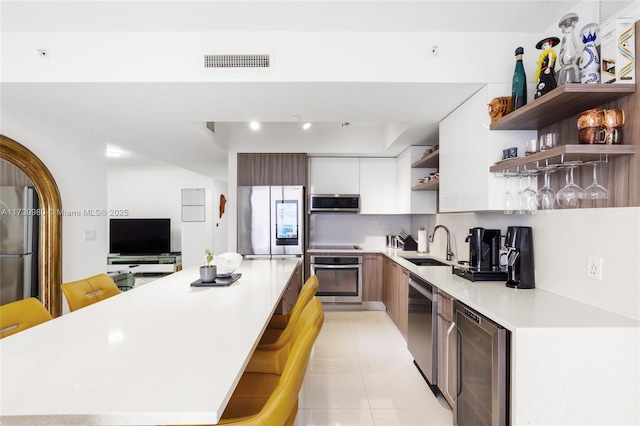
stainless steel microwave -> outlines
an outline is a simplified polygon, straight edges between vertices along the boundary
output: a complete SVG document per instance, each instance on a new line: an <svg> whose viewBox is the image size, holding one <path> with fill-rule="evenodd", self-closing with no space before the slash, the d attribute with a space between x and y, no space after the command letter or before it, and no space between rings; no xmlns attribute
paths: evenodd
<svg viewBox="0 0 640 426"><path fill-rule="evenodd" d="M360 210L360 196L357 194L350 194L346 195L340 194L311 194L310 197L309 209L311 213L318 212L339 212L358 213Z"/></svg>

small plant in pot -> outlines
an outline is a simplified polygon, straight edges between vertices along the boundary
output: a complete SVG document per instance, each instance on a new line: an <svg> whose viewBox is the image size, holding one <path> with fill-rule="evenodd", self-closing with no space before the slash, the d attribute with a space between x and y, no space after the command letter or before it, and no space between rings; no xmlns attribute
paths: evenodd
<svg viewBox="0 0 640 426"><path fill-rule="evenodd" d="M216 265L211 265L213 258L213 252L209 249L205 249L205 255L206 253L205 259L207 264L200 267L200 275L202 283L209 283L214 282L217 276L217 269Z"/></svg>

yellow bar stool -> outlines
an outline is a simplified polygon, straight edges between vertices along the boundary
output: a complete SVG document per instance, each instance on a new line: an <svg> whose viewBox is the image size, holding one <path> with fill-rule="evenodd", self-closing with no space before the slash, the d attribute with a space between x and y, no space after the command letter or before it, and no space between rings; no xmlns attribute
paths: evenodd
<svg viewBox="0 0 640 426"><path fill-rule="evenodd" d="M31 297L29 298L20 300L0 306L0 339L35 326L52 319L51 315L37 298Z"/></svg>
<svg viewBox="0 0 640 426"><path fill-rule="evenodd" d="M236 388L218 424L252 426L279 425L290 426L294 424L298 409L298 398L304 379L312 348L322 327L324 319L324 313L321 302L315 296L306 306L301 314L293 331L290 349L288 344L275 352L281 353L282 365L273 365L269 371L257 372L245 371Z"/></svg>
<svg viewBox="0 0 640 426"><path fill-rule="evenodd" d="M282 315L274 315L271 319L258 345L258 349L271 350L280 347L290 339L292 330L291 326L295 324L304 308L315 295L318 289L318 279L316 275L311 275L303 286L297 299L296 303L289 313Z"/></svg>
<svg viewBox="0 0 640 426"><path fill-rule="evenodd" d="M71 312L90 305L113 296L122 293L113 280L107 274L99 274L94 276L80 280L62 284L61 288L65 296Z"/></svg>

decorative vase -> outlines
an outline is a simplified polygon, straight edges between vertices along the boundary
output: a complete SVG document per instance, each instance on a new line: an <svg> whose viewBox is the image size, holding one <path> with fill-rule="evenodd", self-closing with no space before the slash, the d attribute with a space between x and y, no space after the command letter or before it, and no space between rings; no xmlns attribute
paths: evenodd
<svg viewBox="0 0 640 426"><path fill-rule="evenodd" d="M563 16L559 22L559 27L563 33L559 57L561 69L559 71L557 81L558 85L562 85L568 83L580 83L580 77L578 65L579 57L577 44L574 32L575 26L579 19L578 15L574 13L570 13Z"/></svg>
<svg viewBox="0 0 640 426"><path fill-rule="evenodd" d="M557 87L557 83L555 75L555 64L557 56L555 52L552 48L559 44L560 40L556 37L548 37L543 39L536 44L537 49L542 50L537 63L537 69L534 80L536 84L535 99L536 99Z"/></svg>
<svg viewBox="0 0 640 426"><path fill-rule="evenodd" d="M217 267L214 265L210 265L208 266L201 266L200 269L200 277L202 282L205 283L210 283L214 282L217 276Z"/></svg>
<svg viewBox="0 0 640 426"><path fill-rule="evenodd" d="M582 55L580 59L579 66L580 79L583 84L596 84L600 83L600 59L595 42L599 28L598 24L594 23L591 23L584 26L581 31L581 34L584 45Z"/></svg>

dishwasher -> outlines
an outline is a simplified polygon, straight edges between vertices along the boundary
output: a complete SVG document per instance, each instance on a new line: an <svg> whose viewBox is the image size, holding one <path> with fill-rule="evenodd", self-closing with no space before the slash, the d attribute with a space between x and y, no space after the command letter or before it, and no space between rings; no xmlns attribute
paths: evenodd
<svg viewBox="0 0 640 426"><path fill-rule="evenodd" d="M437 381L437 292L433 286L427 282L410 273L408 297L408 314L407 347L414 359L414 363L430 385L435 392Z"/></svg>

